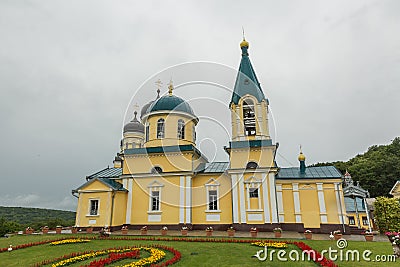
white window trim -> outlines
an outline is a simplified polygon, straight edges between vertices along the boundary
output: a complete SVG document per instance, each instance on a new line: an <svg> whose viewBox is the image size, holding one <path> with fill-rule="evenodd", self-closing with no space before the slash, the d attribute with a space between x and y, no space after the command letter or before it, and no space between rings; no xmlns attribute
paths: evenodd
<svg viewBox="0 0 400 267"><path fill-rule="evenodd" d="M100 199L98 198L89 198L88 212L86 216L89 217L96 217L100 216ZM97 214L93 215L91 213L91 202L93 201L96 200L98 201Z"/></svg>
<svg viewBox="0 0 400 267"><path fill-rule="evenodd" d="M251 177L245 181L247 198L247 207L246 211L258 211L262 210L261 201L261 192L260 188L262 181L254 177ZM254 188L258 189L258 208L256 209L251 209L250 200L250 188Z"/></svg>
<svg viewBox="0 0 400 267"><path fill-rule="evenodd" d="M220 204L219 197L220 196L219 191L220 183L219 183L213 178L211 178L211 179L207 181L205 185L204 184L206 191L206 208L205 212L210 213L219 213L221 212L220 208ZM217 194L217 210L210 210L209 207L209 191L212 190L216 190Z"/></svg>
<svg viewBox="0 0 400 267"><path fill-rule="evenodd" d="M149 195L149 201L148 214L158 214L162 213L161 206L162 208L162 187L164 187L164 185L159 183L159 182L155 180L150 184L148 185ZM152 210L152 191L158 191L159 193L159 210Z"/></svg>

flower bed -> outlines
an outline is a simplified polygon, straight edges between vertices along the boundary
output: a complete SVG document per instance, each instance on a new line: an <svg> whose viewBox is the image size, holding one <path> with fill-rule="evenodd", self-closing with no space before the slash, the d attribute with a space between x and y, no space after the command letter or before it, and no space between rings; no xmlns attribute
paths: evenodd
<svg viewBox="0 0 400 267"><path fill-rule="evenodd" d="M286 242L282 242L264 241L256 241L258 242L254 242L250 244L253 245L261 247L266 247L273 248L284 249L288 247L287 243Z"/></svg>
<svg viewBox="0 0 400 267"><path fill-rule="evenodd" d="M135 259L139 258L140 255L139 250L135 250L127 252L118 254L116 253L110 253L108 257L103 259L95 260L91 262L89 263L91 264L84 266L87 267L102 267L106 265L108 265L114 262L129 258L135 258Z"/></svg>
<svg viewBox="0 0 400 267"><path fill-rule="evenodd" d="M54 246L57 245L69 244L80 243L86 243L91 241L87 239L62 239L64 240L54 241L49 244Z"/></svg>
<svg viewBox="0 0 400 267"><path fill-rule="evenodd" d="M141 241L139 240L148 241L172 241L195 242L205 242L228 243L246 243L261 246L269 243L274 244L279 247L285 245L276 245L279 243L291 244L296 246L303 251L305 251L309 254L312 254L310 258L316 263L321 266L328 266L332 267L337 266L333 261L327 259L314 249L302 242L289 241L281 242L276 242L276 240L263 240L226 238L198 238L176 237L165 237L122 236L118 237L111 237L107 240L130 240ZM97 253L92 251L85 252L76 252L53 259L40 262L33 265L35 267L52 264L56 264L63 261L64 265L52 265L55 266L65 266L67 263L72 261L71 258L75 258L76 261L81 258L89 259L94 256L90 253ZM165 266L173 264L175 262L180 260L181 254L176 250L172 248L154 245L145 247L151 252L150 248L157 248L160 250L169 250L174 256L173 258L162 262L156 262L153 266ZM66 240L64 239L57 239L55 240L49 240L13 246L13 250L26 248L46 244L57 241ZM101 250L107 252L98 252L98 256L101 256L113 253L117 253L114 248L107 250ZM133 248L138 249L138 247L129 247L127 248L118 248L121 250L118 254L130 252L134 250ZM132 263L129 265L124 265L124 267L135 266L142 266L140 265L134 265L140 262L144 263L144 259ZM158 259L162 253L157 253L153 250L154 254L152 260ZM103 240L94 236L87 239L94 240ZM0 249L0 253L7 251L8 247Z"/></svg>
<svg viewBox="0 0 400 267"><path fill-rule="evenodd" d="M87 259L109 254L108 257L90 262L89 265L83 265L86 267L101 267L122 260L129 258L140 260L129 263L117 267L149 266L156 267L162 267L172 265L181 259L181 252L170 247L159 245L151 245L153 246L139 247L117 248L95 251L73 253L49 260L45 260L32 266L34 267L38 267L51 264L52 267L65 266L81 261L87 260ZM144 250L150 252L150 257L139 259L140 256L140 250ZM166 254L163 250L168 251L174 255L172 258L164 262L160 262L165 258Z"/></svg>

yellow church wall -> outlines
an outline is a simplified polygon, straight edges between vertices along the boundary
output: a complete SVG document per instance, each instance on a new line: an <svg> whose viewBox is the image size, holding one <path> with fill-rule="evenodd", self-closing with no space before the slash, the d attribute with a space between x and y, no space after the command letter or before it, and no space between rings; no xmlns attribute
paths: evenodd
<svg viewBox="0 0 400 267"><path fill-rule="evenodd" d="M299 189L300 207L302 220L305 228L320 228L320 214L318 198L317 192L315 184L311 185L299 184ZM305 186L305 188L301 187Z"/></svg>
<svg viewBox="0 0 400 267"><path fill-rule="evenodd" d="M294 204L293 193L292 188L290 184L283 184L282 187L283 208L284 216L284 222L287 223L295 223L295 215Z"/></svg>
<svg viewBox="0 0 400 267"><path fill-rule="evenodd" d="M146 173L150 173L153 167L158 166L162 168L163 172L173 172L190 171L197 166L200 162L192 162L192 153L183 153L185 154L177 153L169 153L167 154L160 154L138 155L126 155L125 158L124 170L124 174Z"/></svg>
<svg viewBox="0 0 400 267"><path fill-rule="evenodd" d="M147 118L145 123L149 123L149 141L145 143L145 147L151 147L166 146L179 145L194 144L193 135L193 126L195 125L193 119L187 116L179 114L154 114L156 115L151 115ZM181 119L185 122L185 134L184 139L177 139L178 120ZM164 126L164 138L160 139L157 138L157 123L160 118L165 119Z"/></svg>
<svg viewBox="0 0 400 267"><path fill-rule="evenodd" d="M323 186L324 190L325 204L327 212L327 215L328 223L335 224L340 224L337 203L336 199L337 195L334 189L334 184L332 183L328 183L330 184L324 184ZM344 206L341 207L344 209Z"/></svg>
<svg viewBox="0 0 400 267"><path fill-rule="evenodd" d="M79 193L79 218L77 218L77 224L81 227L93 226L96 227L103 227L106 225L110 225L110 196L111 192L102 192L98 191L96 192L89 192ZM98 215L90 215L90 200L99 200L99 204Z"/></svg>
<svg viewBox="0 0 400 267"><path fill-rule="evenodd" d="M264 147L266 148L254 149L256 148L246 149L232 149L230 158L231 162L231 168L236 169L241 169L245 168L248 162L253 161L257 163L261 167L269 167L273 166L273 159L274 147Z"/></svg>
<svg viewBox="0 0 400 267"><path fill-rule="evenodd" d="M144 225L159 224L177 224L179 216L179 194L180 186L179 188L180 177L178 176L168 177L156 177L140 178L134 179L134 183L132 189L132 196L131 223L134 224ZM150 191L149 186L154 184L155 182L161 185L160 211L150 211L150 197L149 193ZM155 222L148 221L149 214L157 214L161 215L161 221Z"/></svg>
<svg viewBox="0 0 400 267"><path fill-rule="evenodd" d="M193 178L192 183L192 224L232 224L232 204L231 187L231 183L229 177L223 174L200 174ZM206 212L208 209L208 204L207 193L205 184L209 182L211 179L215 179L215 182L220 184L218 187L219 199L219 203L218 212ZM220 219L219 221L207 221L207 214L212 216L213 215L219 215Z"/></svg>
<svg viewBox="0 0 400 267"><path fill-rule="evenodd" d="M126 215L127 201L127 192L122 192L118 191L115 195L114 200L113 212L112 225L121 225L125 224Z"/></svg>
<svg viewBox="0 0 400 267"><path fill-rule="evenodd" d="M298 188L300 203L300 213L304 227L315 228L320 228L320 210L317 187L317 183L323 183L323 193L326 212L322 214L327 216L327 223L332 224L340 224L336 197L336 193L334 189L334 183L341 180L330 180L328 183L326 180L306 179L296 179L292 180L288 180L282 181L282 192L284 216L284 223L296 223L293 191L292 183L298 183ZM343 212L345 213L344 203L342 203Z"/></svg>
<svg viewBox="0 0 400 267"><path fill-rule="evenodd" d="M250 198L250 209L254 210L257 209L262 209L262 206L259 207L259 202L258 198ZM260 199L261 198L261 194L259 194ZM262 189L260 186L260 190Z"/></svg>
<svg viewBox="0 0 400 267"><path fill-rule="evenodd" d="M101 182L97 180L94 180L93 182L89 184L82 188L80 189L83 190L87 191L94 190L100 190L111 191L111 190L108 186Z"/></svg>

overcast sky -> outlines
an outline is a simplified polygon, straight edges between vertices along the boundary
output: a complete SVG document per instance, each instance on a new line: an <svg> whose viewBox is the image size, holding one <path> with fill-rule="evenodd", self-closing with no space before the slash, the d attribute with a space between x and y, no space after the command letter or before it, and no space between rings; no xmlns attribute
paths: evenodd
<svg viewBox="0 0 400 267"><path fill-rule="evenodd" d="M162 70L183 62L202 61L214 62L237 69L240 61L240 44L243 26L250 45L250 57L265 94L269 99L273 117L273 141L280 143L277 159L279 166L296 166L300 143L307 158L307 164L348 159L367 150L372 144L386 144L400 134L400 14L400 1L257 1L115 1L30 1L0 0L0 7L0 158L0 205L40 207L75 210L77 202L70 192L85 182L85 177L112 164L113 158L118 151L124 122L131 118L134 103L141 106L156 97L154 81L160 78L166 86L171 76L177 85L188 79L184 71L173 69L157 75ZM228 104L231 95L227 90L204 88L199 85L176 89L176 94L194 101L192 105L195 112L201 119L198 128L200 147L211 160L228 160L221 147L228 144L230 133L220 135L212 128L213 124L230 126ZM234 74L232 79L224 82L232 88L234 82ZM192 71L191 79L197 80ZM201 105L203 98L209 99Z"/></svg>

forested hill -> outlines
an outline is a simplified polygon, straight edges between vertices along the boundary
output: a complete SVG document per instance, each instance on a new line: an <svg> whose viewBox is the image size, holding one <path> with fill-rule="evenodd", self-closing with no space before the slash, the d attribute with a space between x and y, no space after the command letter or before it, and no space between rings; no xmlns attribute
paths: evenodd
<svg viewBox="0 0 400 267"><path fill-rule="evenodd" d="M370 147L367 152L358 155L346 162L341 161L321 163L314 164L313 166L318 166L333 165L337 168L344 174L347 168L354 181L359 181L361 186L362 187L370 192L371 197L382 196L387 196L397 180L400 180L400 137L396 137L390 145L375 145Z"/></svg>
<svg viewBox="0 0 400 267"><path fill-rule="evenodd" d="M67 222L72 225L75 220L75 212L58 210L46 209L34 208L12 207L6 207L0 206L0 219L2 216L5 220L15 222L23 225L30 224L33 222L46 222L53 221L56 223L60 224L63 222Z"/></svg>

